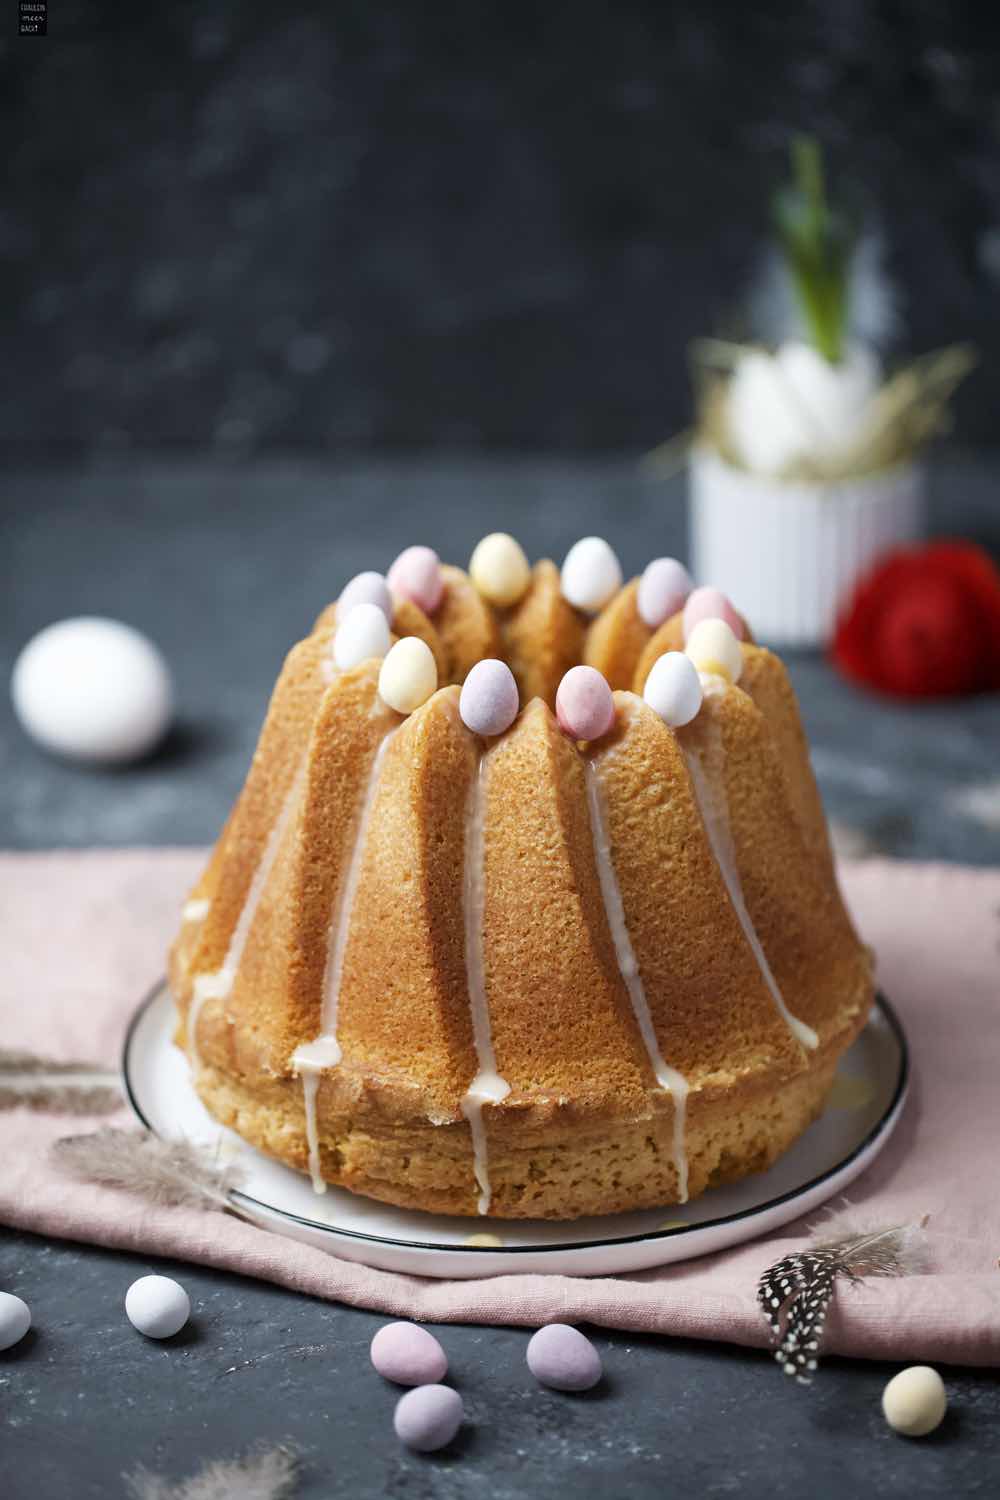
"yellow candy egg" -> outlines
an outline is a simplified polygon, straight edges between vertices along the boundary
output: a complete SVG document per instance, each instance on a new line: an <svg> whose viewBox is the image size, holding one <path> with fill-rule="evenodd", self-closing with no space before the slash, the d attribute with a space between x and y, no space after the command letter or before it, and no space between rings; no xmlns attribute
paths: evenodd
<svg viewBox="0 0 1000 1500"><path fill-rule="evenodd" d="M739 682L743 664L740 644L730 626L721 619L709 618L697 623L688 638L685 651L700 673L722 677L731 683Z"/></svg>
<svg viewBox="0 0 1000 1500"><path fill-rule="evenodd" d="M896 1432L909 1437L925 1436L936 1429L944 1418L947 1406L947 1397L943 1382L937 1371L928 1366L913 1366L902 1371L889 1381L885 1388L882 1399L883 1412L888 1423Z"/></svg>
<svg viewBox="0 0 1000 1500"><path fill-rule="evenodd" d="M392 646L382 663L379 675L378 690L383 701L397 712L409 715L430 698L436 690L438 684L436 663L429 647L423 640L415 637L405 637Z"/></svg>
<svg viewBox="0 0 1000 1500"><path fill-rule="evenodd" d="M497 532L484 537L475 548L469 566L470 577L478 592L487 602L502 607L514 604L522 597L529 585L531 572L527 557L517 540L509 534Z"/></svg>

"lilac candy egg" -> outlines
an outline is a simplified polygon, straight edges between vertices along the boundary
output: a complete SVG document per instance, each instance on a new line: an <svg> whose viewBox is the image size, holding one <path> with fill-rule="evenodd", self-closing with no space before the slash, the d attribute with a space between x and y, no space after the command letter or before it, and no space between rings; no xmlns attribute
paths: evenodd
<svg viewBox="0 0 1000 1500"><path fill-rule="evenodd" d="M438 1340L426 1329L410 1322L401 1321L388 1324L379 1329L372 1340L370 1355L375 1370L386 1379L402 1385L419 1386L440 1382L447 1372L448 1362L445 1352Z"/></svg>
<svg viewBox="0 0 1000 1500"><path fill-rule="evenodd" d="M530 1371L541 1384L563 1391L582 1391L592 1388L602 1377L602 1365L598 1352L591 1342L573 1326L562 1324L553 1324L543 1327L534 1334L527 1347L526 1357Z"/></svg>
<svg viewBox="0 0 1000 1500"><path fill-rule="evenodd" d="M380 609L390 625L393 617L393 604L390 590L384 576L374 571L365 571L355 576L345 585L337 604L337 619L341 623L355 607L361 604L371 604Z"/></svg>
<svg viewBox="0 0 1000 1500"><path fill-rule="evenodd" d="M693 583L685 567L674 558L656 558L648 564L641 577L637 595L637 608L642 621L652 629L656 629L673 615L682 609L693 588Z"/></svg>
<svg viewBox="0 0 1000 1500"><path fill-rule="evenodd" d="M744 639L745 632L742 620L725 594L713 587L700 587L691 593L684 607L683 622L684 638L686 642L697 624L706 619L721 619L728 625L738 640Z"/></svg>
<svg viewBox="0 0 1000 1500"><path fill-rule="evenodd" d="M406 1446L421 1452L431 1452L444 1447L454 1439L463 1421L464 1411L462 1399L455 1389L438 1384L422 1385L404 1394L397 1404L394 1415L394 1426L397 1436Z"/></svg>
<svg viewBox="0 0 1000 1500"><path fill-rule="evenodd" d="M403 551L391 566L387 575L387 582L390 590L414 602L427 614L433 614L441 601L444 585L440 562L437 553L427 546L411 546Z"/></svg>
<svg viewBox="0 0 1000 1500"><path fill-rule="evenodd" d="M557 690L556 713L559 724L563 731L572 738L580 740L594 740L600 738L610 730L615 720L615 708L612 692L605 678L594 668L581 665L573 668L565 674Z"/></svg>
<svg viewBox="0 0 1000 1500"><path fill-rule="evenodd" d="M460 694L459 709L463 723L476 734L492 736L501 734L512 724L519 710L519 694L513 674L504 662L494 659L485 659L474 665L466 678Z"/></svg>

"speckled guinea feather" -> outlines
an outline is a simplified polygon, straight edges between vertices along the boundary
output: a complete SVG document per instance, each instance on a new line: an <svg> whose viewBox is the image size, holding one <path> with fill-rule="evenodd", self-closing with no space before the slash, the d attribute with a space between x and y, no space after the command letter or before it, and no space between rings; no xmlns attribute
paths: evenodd
<svg viewBox="0 0 1000 1500"><path fill-rule="evenodd" d="M775 1357L785 1374L807 1385L817 1368L826 1317L840 1277L856 1284L870 1277L914 1275L924 1259L924 1221L919 1225L897 1225L884 1227L859 1221L850 1209L827 1216L815 1230L808 1249L785 1256L762 1273L757 1290L758 1301L777 1344Z"/></svg>

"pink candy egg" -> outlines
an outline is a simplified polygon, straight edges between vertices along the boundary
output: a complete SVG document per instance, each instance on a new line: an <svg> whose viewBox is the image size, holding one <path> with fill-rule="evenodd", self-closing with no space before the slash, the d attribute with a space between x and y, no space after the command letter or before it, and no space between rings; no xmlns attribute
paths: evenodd
<svg viewBox="0 0 1000 1500"><path fill-rule="evenodd" d="M343 621L354 607L364 603L372 604L379 608L391 625L393 614L393 605L390 591L384 576L374 571L365 571L352 578L345 586L339 598L337 606L337 621Z"/></svg>
<svg viewBox="0 0 1000 1500"><path fill-rule="evenodd" d="M469 729L478 734L492 736L502 734L513 722L519 710L519 694L513 674L504 662L494 659L485 659L474 665L466 678L460 694L459 709L462 720Z"/></svg>
<svg viewBox="0 0 1000 1500"><path fill-rule="evenodd" d="M745 633L743 623L730 601L720 590L712 587L699 587L690 594L684 607L683 622L685 643L697 624L706 619L721 619L729 626L738 640L744 639Z"/></svg>
<svg viewBox="0 0 1000 1500"><path fill-rule="evenodd" d="M431 548L424 546L411 546L403 551L391 566L387 575L388 587L395 593L414 602L427 614L432 614L440 604L444 588L444 584L439 557Z"/></svg>
<svg viewBox="0 0 1000 1500"><path fill-rule="evenodd" d="M674 614L681 610L692 591L693 583L686 569L680 562L672 558L657 558L649 563L643 573L638 588L637 605L640 616L645 624L652 629L656 629Z"/></svg>
<svg viewBox="0 0 1000 1500"><path fill-rule="evenodd" d="M594 740L600 738L610 730L615 720L615 708L611 689L602 675L594 668L581 665L573 668L565 674L558 688L556 699L556 714L561 729L572 738L580 740Z"/></svg>
<svg viewBox="0 0 1000 1500"><path fill-rule="evenodd" d="M373 1366L383 1377L398 1384L416 1386L439 1383L444 1377L448 1367L447 1357L439 1341L425 1328L410 1322L394 1322L379 1328L372 1341L370 1355Z"/></svg>

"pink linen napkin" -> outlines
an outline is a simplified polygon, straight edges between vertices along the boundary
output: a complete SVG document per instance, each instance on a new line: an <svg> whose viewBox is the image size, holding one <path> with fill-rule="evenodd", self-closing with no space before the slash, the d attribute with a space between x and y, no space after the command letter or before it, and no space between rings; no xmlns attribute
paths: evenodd
<svg viewBox="0 0 1000 1500"><path fill-rule="evenodd" d="M881 982L907 1027L913 1054L913 1087L904 1117L883 1154L849 1191L859 1210L888 1224L929 1217L930 1263L923 1275L839 1289L823 1347L834 1353L989 1365L1000 1362L1000 1195L996 1188L1000 1128L1000 871L878 861L843 866L843 882L862 935L878 950ZM73 1183L49 1168L46 1149L56 1137L88 1128L79 1116L51 1116L21 1108L0 1111L0 1223L41 1233L229 1268L327 1299L424 1320L535 1325L555 1319L764 1346L769 1336L754 1299L757 1276L773 1260L803 1245L808 1225L800 1220L763 1241L677 1265L612 1279L522 1275L450 1283L383 1272L348 1263L220 1213L152 1208L123 1194ZM135 850L0 855L0 1017L4 1050L23 1049L57 1059L116 1064L126 1023L140 998L160 974L184 894L201 863L201 851Z"/></svg>

